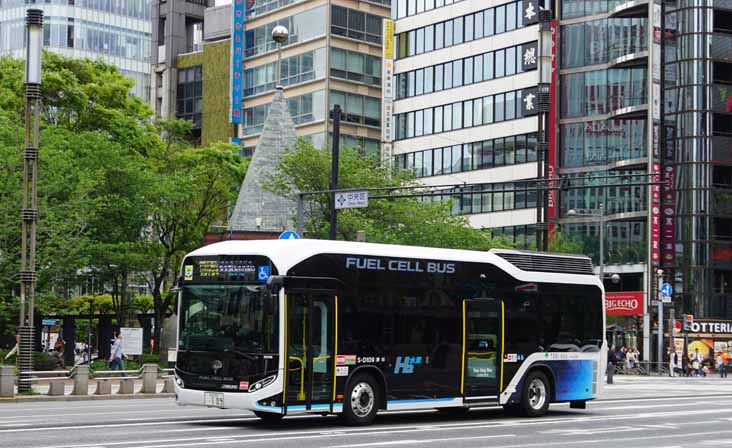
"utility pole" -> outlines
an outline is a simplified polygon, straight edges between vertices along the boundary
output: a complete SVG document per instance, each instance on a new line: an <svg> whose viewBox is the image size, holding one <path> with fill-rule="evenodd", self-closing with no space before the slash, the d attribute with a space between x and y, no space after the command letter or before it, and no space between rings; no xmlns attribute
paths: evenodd
<svg viewBox="0 0 732 448"><path fill-rule="evenodd" d="M333 130L332 153L332 165L330 185L330 190L338 190L338 184L339 156L340 130L341 109L340 105L336 104L333 109ZM336 240L337 216L337 212L335 206L335 191L330 193L330 225L329 240Z"/></svg>
<svg viewBox="0 0 732 448"><path fill-rule="evenodd" d="M23 373L33 370L34 326L34 303L36 274L35 267L36 238L38 213L37 206L38 161L39 149L39 113L41 97L41 64L43 40L43 11L38 9L28 9L26 19L26 38L25 121L23 196L21 215L22 220L21 229L20 291L19 333L20 337L17 368L19 373L18 392L31 391L31 383L27 381L28 375Z"/></svg>

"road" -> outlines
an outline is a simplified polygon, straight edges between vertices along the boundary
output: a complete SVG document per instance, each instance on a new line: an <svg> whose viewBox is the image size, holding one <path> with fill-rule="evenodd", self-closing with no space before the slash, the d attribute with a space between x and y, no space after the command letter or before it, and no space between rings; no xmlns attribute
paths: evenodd
<svg viewBox="0 0 732 448"><path fill-rule="evenodd" d="M390 413L379 416L372 427L356 428L342 426L337 418L316 416L291 417L276 425L265 425L248 412L175 406L173 399L121 400L109 401L0 403L0 447L93 448L145 448L262 446L267 447L389 447L393 446L452 447L482 447L491 446L514 447L635 447L654 448L732 446L732 380L685 378L616 378L616 385L608 387L607 398L589 404L587 410L570 410L567 405L553 405L546 417L535 419L507 417L498 409L475 410L462 417L446 417L433 412Z"/></svg>

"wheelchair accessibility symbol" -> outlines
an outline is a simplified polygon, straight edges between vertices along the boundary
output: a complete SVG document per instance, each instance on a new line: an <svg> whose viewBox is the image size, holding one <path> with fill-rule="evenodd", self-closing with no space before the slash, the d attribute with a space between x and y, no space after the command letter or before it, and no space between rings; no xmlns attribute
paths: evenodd
<svg viewBox="0 0 732 448"><path fill-rule="evenodd" d="M257 271L258 273L258 280L261 281L267 281L270 276L270 267L268 266L259 266Z"/></svg>

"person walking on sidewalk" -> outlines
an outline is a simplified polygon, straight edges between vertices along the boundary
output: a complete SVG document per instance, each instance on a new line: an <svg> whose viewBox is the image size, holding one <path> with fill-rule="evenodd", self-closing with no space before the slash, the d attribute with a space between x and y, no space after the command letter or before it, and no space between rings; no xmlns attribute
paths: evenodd
<svg viewBox="0 0 732 448"><path fill-rule="evenodd" d="M125 370L124 361L127 357L124 351L122 340L122 335L118 334L115 339L114 343L112 347L110 356L109 360L110 370L116 370L118 366L124 378L126 375L124 371Z"/></svg>
<svg viewBox="0 0 732 448"><path fill-rule="evenodd" d="M720 374L720 378L725 378L727 375L725 363L724 359L721 352L719 352L716 358L716 366Z"/></svg>
<svg viewBox="0 0 732 448"><path fill-rule="evenodd" d="M615 355L616 346L613 344L607 353L607 384L613 384L613 377L616 365L618 361L616 354Z"/></svg>

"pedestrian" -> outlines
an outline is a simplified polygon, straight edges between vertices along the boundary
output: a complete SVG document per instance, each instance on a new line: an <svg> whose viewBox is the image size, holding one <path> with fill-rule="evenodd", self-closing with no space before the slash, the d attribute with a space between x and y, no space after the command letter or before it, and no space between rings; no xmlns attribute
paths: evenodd
<svg viewBox="0 0 732 448"><path fill-rule="evenodd" d="M113 345L111 351L109 361L110 370L116 370L118 366L121 372L121 376L126 377L124 361L127 357L124 351L122 340L123 339L121 334L117 334Z"/></svg>
<svg viewBox="0 0 732 448"><path fill-rule="evenodd" d="M719 352L716 358L716 366L720 374L720 378L725 378L727 375L725 363L721 352Z"/></svg>
<svg viewBox="0 0 732 448"><path fill-rule="evenodd" d="M59 337L54 344L54 349L51 355L56 360L56 364L55 368L60 369L65 369L65 341Z"/></svg>
<svg viewBox="0 0 732 448"><path fill-rule="evenodd" d="M673 351L669 353L669 372L671 377L675 377L676 376L676 372L678 361L678 354L674 351Z"/></svg>
<svg viewBox="0 0 732 448"><path fill-rule="evenodd" d="M613 378L615 367L618 361L615 351L616 351L616 346L613 344L610 349L607 353L607 384L613 384Z"/></svg>
<svg viewBox="0 0 732 448"><path fill-rule="evenodd" d="M691 357L693 369L695 370L695 376L699 377L703 375L703 367L704 357L697 347Z"/></svg>

